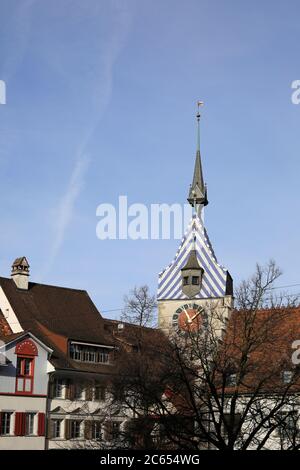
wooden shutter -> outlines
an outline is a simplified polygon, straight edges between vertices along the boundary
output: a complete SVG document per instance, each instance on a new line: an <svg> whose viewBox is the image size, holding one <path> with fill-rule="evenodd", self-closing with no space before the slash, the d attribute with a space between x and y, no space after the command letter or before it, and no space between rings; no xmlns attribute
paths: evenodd
<svg viewBox="0 0 300 470"><path fill-rule="evenodd" d="M21 413L17 412L15 414L15 436L19 436L20 434L20 425Z"/></svg>
<svg viewBox="0 0 300 470"><path fill-rule="evenodd" d="M101 396L101 401L105 401L106 397L106 388L104 384L101 388L101 394L100 398Z"/></svg>
<svg viewBox="0 0 300 470"><path fill-rule="evenodd" d="M91 382L89 382L85 384L85 393L86 391L85 396L86 400L89 401L93 400L93 386Z"/></svg>
<svg viewBox="0 0 300 470"><path fill-rule="evenodd" d="M84 435L85 439L90 440L92 439L93 421L91 420L88 420L84 421Z"/></svg>
<svg viewBox="0 0 300 470"><path fill-rule="evenodd" d="M65 438L66 440L70 439L71 435L71 420L66 419L65 422Z"/></svg>
<svg viewBox="0 0 300 470"><path fill-rule="evenodd" d="M70 381L68 378L65 383L65 398L68 399L69 399L70 395Z"/></svg>
<svg viewBox="0 0 300 470"><path fill-rule="evenodd" d="M52 380L49 385L49 394L50 398L54 398L55 396L55 380Z"/></svg>
<svg viewBox="0 0 300 470"><path fill-rule="evenodd" d="M54 437L54 421L52 419L48 419L47 424L47 437L50 439Z"/></svg>
<svg viewBox="0 0 300 470"><path fill-rule="evenodd" d="M44 436L45 434L45 413L38 413L38 436Z"/></svg>
<svg viewBox="0 0 300 470"><path fill-rule="evenodd" d="M15 435L18 436L24 436L25 434L26 421L26 417L25 413L20 412L16 412L15 417Z"/></svg>
<svg viewBox="0 0 300 470"><path fill-rule="evenodd" d="M96 383L95 390L95 400L98 401L105 401L106 395L106 388L105 384L101 383Z"/></svg>
<svg viewBox="0 0 300 470"><path fill-rule="evenodd" d="M109 422L105 422L104 426L105 434L104 436L105 440L110 441L112 440L112 434L113 424L110 420Z"/></svg>

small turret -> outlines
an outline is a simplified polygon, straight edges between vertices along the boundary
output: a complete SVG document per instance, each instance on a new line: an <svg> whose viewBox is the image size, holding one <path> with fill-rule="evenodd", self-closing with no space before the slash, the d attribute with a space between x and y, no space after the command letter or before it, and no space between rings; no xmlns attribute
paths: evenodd
<svg viewBox="0 0 300 470"><path fill-rule="evenodd" d="M29 278L29 269L30 267L26 257L20 257L15 260L12 266L12 269L11 276L14 281L16 285L19 289L28 290Z"/></svg>

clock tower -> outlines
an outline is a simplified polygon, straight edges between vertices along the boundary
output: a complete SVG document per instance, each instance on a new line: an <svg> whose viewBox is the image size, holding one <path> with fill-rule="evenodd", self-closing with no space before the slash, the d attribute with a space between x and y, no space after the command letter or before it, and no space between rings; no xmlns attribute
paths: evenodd
<svg viewBox="0 0 300 470"><path fill-rule="evenodd" d="M200 107L204 104L198 101L197 126L197 147L193 179L190 186L187 200L193 208L193 214L175 257L171 263L159 275L157 301L158 299L158 320L159 326L165 333L170 334L176 329L187 329L194 330L216 317L215 328L222 331L225 320L229 317L233 304L233 286L232 279L228 270L218 263L203 221L203 208L208 205L207 188L203 178L200 150Z"/></svg>

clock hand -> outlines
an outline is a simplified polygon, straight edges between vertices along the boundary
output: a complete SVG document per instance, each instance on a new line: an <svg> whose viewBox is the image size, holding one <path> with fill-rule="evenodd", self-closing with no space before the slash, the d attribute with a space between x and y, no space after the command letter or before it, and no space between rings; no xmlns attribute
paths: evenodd
<svg viewBox="0 0 300 470"><path fill-rule="evenodd" d="M187 321L188 323L192 323L190 322L192 321L186 310L184 308L185 315L186 313Z"/></svg>
<svg viewBox="0 0 300 470"><path fill-rule="evenodd" d="M192 322L200 313L201 312L197 312L191 319Z"/></svg>

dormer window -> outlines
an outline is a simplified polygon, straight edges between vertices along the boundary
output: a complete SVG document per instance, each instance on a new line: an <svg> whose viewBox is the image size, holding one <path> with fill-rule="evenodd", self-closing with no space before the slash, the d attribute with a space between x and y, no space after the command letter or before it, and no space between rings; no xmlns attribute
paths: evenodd
<svg viewBox="0 0 300 470"><path fill-rule="evenodd" d="M282 373L282 380L284 384L288 384L292 382L293 376L293 371L289 370L284 370Z"/></svg>
<svg viewBox="0 0 300 470"><path fill-rule="evenodd" d="M187 297L191 298L199 294L201 288L203 273L204 275L204 270L199 264L197 253L195 249L190 251L190 252L185 265L181 270L182 280L182 291Z"/></svg>
<svg viewBox="0 0 300 470"><path fill-rule="evenodd" d="M226 378L226 386L229 387L233 387L237 385L237 374L235 373L230 373L232 374L228 374Z"/></svg>
<svg viewBox="0 0 300 470"><path fill-rule="evenodd" d="M34 362L33 358L28 358L18 357L17 360L16 386L16 392L18 393L22 392L23 393L32 393L33 388L34 370Z"/></svg>
<svg viewBox="0 0 300 470"><path fill-rule="evenodd" d="M34 378L35 358L38 354L37 348L33 341L28 338L17 345L15 351L16 356L17 354L16 367L16 393L23 394L33 394Z"/></svg>
<svg viewBox="0 0 300 470"><path fill-rule="evenodd" d="M83 343L75 342L71 342L70 347L70 356L72 360L83 362L95 363L99 363L110 364L110 358L113 347L109 346L99 345L95 345Z"/></svg>

